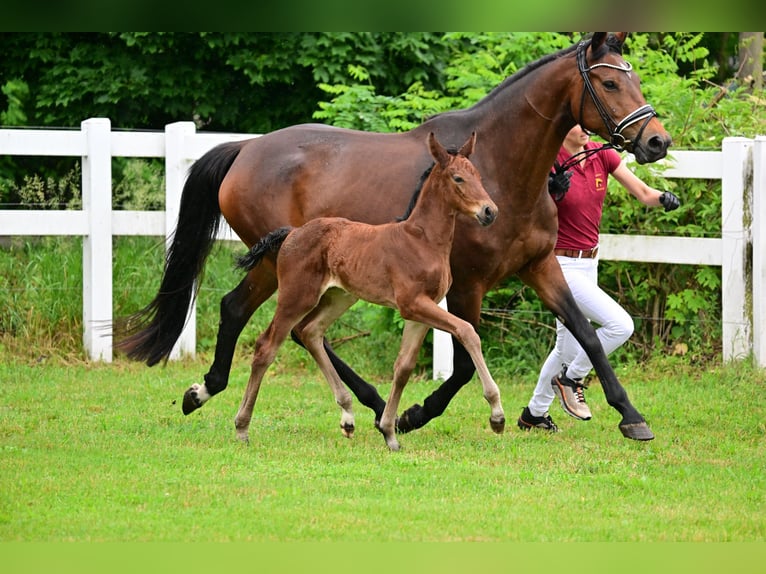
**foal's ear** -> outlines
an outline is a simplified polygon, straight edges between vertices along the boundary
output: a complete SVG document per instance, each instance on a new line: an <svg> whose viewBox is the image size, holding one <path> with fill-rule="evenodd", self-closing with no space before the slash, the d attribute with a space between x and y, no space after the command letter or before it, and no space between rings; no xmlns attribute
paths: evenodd
<svg viewBox="0 0 766 574"><path fill-rule="evenodd" d="M441 144L436 138L433 132L430 132L428 138L428 143L430 152L434 160L443 168L447 166L450 160L450 155L446 149Z"/></svg>
<svg viewBox="0 0 766 574"><path fill-rule="evenodd" d="M476 133L474 130L469 138L458 151L458 154L463 156L467 158L473 153L475 145L476 139Z"/></svg>

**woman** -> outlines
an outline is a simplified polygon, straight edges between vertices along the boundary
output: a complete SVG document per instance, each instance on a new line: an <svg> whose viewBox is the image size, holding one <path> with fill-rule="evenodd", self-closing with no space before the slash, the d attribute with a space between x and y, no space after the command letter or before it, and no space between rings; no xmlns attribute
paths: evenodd
<svg viewBox="0 0 766 574"><path fill-rule="evenodd" d="M632 318L620 305L598 286L598 239L603 206L610 174L639 201L648 206L663 206L667 212L680 206L679 200L672 192L662 192L647 185L628 168L616 151L590 141L589 133L577 125L568 132L558 155L556 174L552 175L549 188L558 208L559 229L555 252L567 282L578 305L588 319L599 325L596 332L607 355L622 345L632 334L634 327ZM557 396L566 413L579 420L591 419L591 412L586 402L582 380L592 367L587 355L576 340L560 321L556 320L556 343L541 369L537 384L531 399L518 420L518 426L523 430L538 428L557 433L558 428L549 415L549 406Z"/></svg>

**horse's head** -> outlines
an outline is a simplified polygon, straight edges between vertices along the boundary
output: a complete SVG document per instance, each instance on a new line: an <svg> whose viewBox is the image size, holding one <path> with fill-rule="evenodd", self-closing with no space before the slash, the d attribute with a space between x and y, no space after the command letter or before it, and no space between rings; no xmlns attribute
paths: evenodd
<svg viewBox="0 0 766 574"><path fill-rule="evenodd" d="M622 49L627 33L623 32L611 36L604 32L593 33L591 38L582 42L577 49L577 63L582 81L581 97L572 99L572 112L575 119L583 127L598 134L609 142L617 149L633 153L639 164L654 162L664 157L671 142L671 138L657 118L655 110L645 100L641 91L639 78L622 56Z"/></svg>
<svg viewBox="0 0 766 574"><path fill-rule="evenodd" d="M477 219L482 226L487 226L494 222L498 211L496 204L491 199L483 185L478 170L468 158L473 152L476 140L476 132L472 133L468 140L464 143L456 154L449 153L436 138L432 131L428 137L428 143L431 154L438 167L438 173L434 173L433 177L441 178L441 182L436 185L449 185L448 200L456 210Z"/></svg>

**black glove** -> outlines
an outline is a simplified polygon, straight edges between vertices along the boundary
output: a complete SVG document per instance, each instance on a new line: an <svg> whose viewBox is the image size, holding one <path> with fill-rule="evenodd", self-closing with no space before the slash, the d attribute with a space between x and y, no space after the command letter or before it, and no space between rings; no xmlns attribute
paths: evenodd
<svg viewBox="0 0 766 574"><path fill-rule="evenodd" d="M568 190L570 185L571 172L567 170L567 171L551 173L549 174L548 185L548 190L555 202L561 201Z"/></svg>
<svg viewBox="0 0 766 574"><path fill-rule="evenodd" d="M671 211L677 209L680 205L680 200L676 195L671 192L666 191L662 193L659 199L661 204L664 206L666 212Z"/></svg>

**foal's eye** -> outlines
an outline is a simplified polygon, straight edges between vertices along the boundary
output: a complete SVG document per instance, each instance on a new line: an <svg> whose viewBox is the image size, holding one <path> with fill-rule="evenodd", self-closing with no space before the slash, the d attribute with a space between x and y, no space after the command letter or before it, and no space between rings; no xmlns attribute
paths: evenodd
<svg viewBox="0 0 766 574"><path fill-rule="evenodd" d="M453 176L453 181L458 184L460 184L464 182L464 180L462 177L458 176Z"/></svg>

